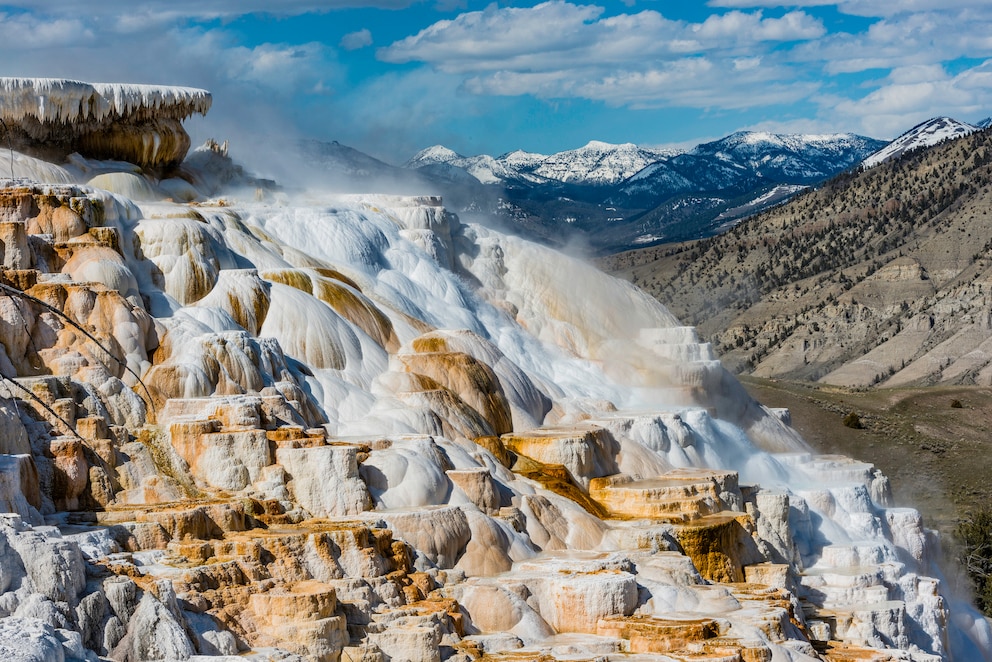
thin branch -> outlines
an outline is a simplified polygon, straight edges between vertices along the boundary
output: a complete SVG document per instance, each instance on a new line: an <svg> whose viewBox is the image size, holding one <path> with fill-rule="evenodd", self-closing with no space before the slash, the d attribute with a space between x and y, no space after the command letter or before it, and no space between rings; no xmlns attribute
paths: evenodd
<svg viewBox="0 0 992 662"><path fill-rule="evenodd" d="M7 382L12 384L27 394L33 401L37 403L43 408L52 416L59 421L77 438L85 444L86 440L77 432L74 426L69 423L38 396L32 391L15 380L0 373L0 377Z"/></svg>
<svg viewBox="0 0 992 662"><path fill-rule="evenodd" d="M6 124L2 118L0 118L0 124L3 128L7 139L8 147L10 154L10 162L11 180L15 179L14 172L14 153L12 147L11 137L9 129Z"/></svg>
<svg viewBox="0 0 992 662"><path fill-rule="evenodd" d="M41 300L13 287L0 283L0 290L12 295L21 297L39 305L54 313L64 320L91 340L109 356L134 377L144 390L148 398L149 404L153 412L157 417L157 411L151 393L140 377L127 364L112 353L95 337L78 323L61 310Z"/></svg>

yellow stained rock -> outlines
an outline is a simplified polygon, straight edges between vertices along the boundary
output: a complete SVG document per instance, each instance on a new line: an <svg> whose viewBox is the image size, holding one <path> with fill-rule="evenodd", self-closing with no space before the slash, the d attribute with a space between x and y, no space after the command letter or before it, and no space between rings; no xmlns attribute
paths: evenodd
<svg viewBox="0 0 992 662"><path fill-rule="evenodd" d="M720 625L712 619L666 619L643 616L613 616L599 620L597 631L599 635L627 639L630 643L630 651L637 653L666 653L685 648L688 644L714 638L720 635Z"/></svg>
<svg viewBox="0 0 992 662"><path fill-rule="evenodd" d="M366 297L348 279L334 278L317 278L315 282L315 295L330 306L340 315L361 329L387 351L394 352L399 349L400 344L390 320L371 300Z"/></svg>
<svg viewBox="0 0 992 662"><path fill-rule="evenodd" d="M591 479L589 489L590 497L605 507L612 514L618 517L659 519L664 521L681 522L689 521L739 506L740 498L736 472L705 469L677 469L657 477L635 480L628 476L620 475Z"/></svg>
<svg viewBox="0 0 992 662"><path fill-rule="evenodd" d="M690 557L700 574L707 580L723 583L744 581L744 567L749 559L748 543L753 544L749 531L754 529L753 519L745 513L725 512L703 517L675 527L676 538L686 555Z"/></svg>
<svg viewBox="0 0 992 662"><path fill-rule="evenodd" d="M608 430L591 426L575 426L577 427L545 428L503 435L501 440L509 450L548 465L562 465L567 469L573 482L587 490L591 480L618 473L616 458L619 446Z"/></svg>

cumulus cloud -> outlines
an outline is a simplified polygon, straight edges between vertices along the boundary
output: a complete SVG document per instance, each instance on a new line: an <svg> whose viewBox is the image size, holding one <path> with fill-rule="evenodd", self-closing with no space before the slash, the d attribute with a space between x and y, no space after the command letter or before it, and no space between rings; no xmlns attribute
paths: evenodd
<svg viewBox="0 0 992 662"><path fill-rule="evenodd" d="M55 19L43 18L28 14L13 14L0 12L0 41L6 48L31 49L58 47L73 43L90 42L94 41L94 31L77 18L59 18Z"/></svg>
<svg viewBox="0 0 992 662"><path fill-rule="evenodd" d="M363 29L358 31L349 33L343 36L339 43L340 47L346 50L357 50L371 45L373 41L370 30Z"/></svg>
<svg viewBox="0 0 992 662"><path fill-rule="evenodd" d="M449 72L554 69L568 63L573 66L598 62L633 64L653 58L671 59L678 56L709 51L731 51L740 46L754 47L762 42L800 41L823 36L825 29L820 21L802 12L791 12L780 18L765 18L759 13L732 12L713 16L698 24L670 20L654 10L603 17L604 8L554 0L531 7L499 7L492 5L483 11L467 12L452 20L439 21L418 33L379 50L379 57L386 61L399 63L421 61Z"/></svg>
<svg viewBox="0 0 992 662"><path fill-rule="evenodd" d="M938 64L962 57L981 58L992 56L992 18L988 12L963 11L929 12L878 20L864 32L859 34L837 33L820 40L815 44L802 44L795 49L793 56L797 61L822 62L827 74L849 73L877 69L899 68L914 65Z"/></svg>
<svg viewBox="0 0 992 662"><path fill-rule="evenodd" d="M883 136L927 114L977 112L988 97L980 67L952 77L946 73L946 64L964 57L992 57L992 15L974 8L987 5L973 0L896 0L884 4L859 0L800 0L788 3L759 0L712 0L709 6L726 8L699 22L673 20L654 10L611 15L602 7L554 0L529 7L490 7L437 23L377 51L380 60L397 63L421 62L442 73L463 77L463 88L474 95L511 97L527 95L549 100L582 98L634 109L677 107L727 111L806 102L806 112L820 108L813 120L786 116L776 122L821 127L832 125ZM802 9L829 6L875 19L855 33L829 33L821 20ZM848 89L835 77L879 68L879 78ZM762 8L776 8L766 16Z"/></svg>
<svg viewBox="0 0 992 662"><path fill-rule="evenodd" d="M965 9L969 8L980 9L988 9L988 0L812 0L796 0L789 2L778 0L709 0L708 5L712 7L725 8L768 8L783 7L796 8L834 6L843 13L867 17L884 17L936 10Z"/></svg>
<svg viewBox="0 0 992 662"><path fill-rule="evenodd" d="M590 36L588 28L604 12L603 8L589 5L581 6L560 2L547 2L531 8L519 7L500 8L491 4L486 10L464 13L452 20L439 21L418 33L379 50L379 57L384 61L398 63L423 61L449 72L488 70L537 64L546 56L545 66L549 66L564 53L580 53L591 45L585 40ZM637 34L630 34L631 41L639 41Z"/></svg>
<svg viewBox="0 0 992 662"><path fill-rule="evenodd" d="M821 22L802 12L789 12L781 18L763 18L761 13L745 13L734 11L722 15L716 14L709 17L701 24L690 26L690 30L711 43L746 40L750 42L771 41L794 41L815 39L827 32Z"/></svg>
<svg viewBox="0 0 992 662"><path fill-rule="evenodd" d="M992 59L952 76L943 67L919 66L896 69L880 83L879 87L860 99L838 100L834 109L841 115L856 119L867 133L884 137L893 137L919 122L934 116L946 114L950 108L970 119L976 119L992 107Z"/></svg>
<svg viewBox="0 0 992 662"><path fill-rule="evenodd" d="M797 101L814 93L818 87L817 82L779 82L785 76L771 67L738 66L737 60L717 61L698 56L637 70L601 70L588 77L576 76L571 72L554 71L542 72L522 72L502 71L466 80L466 88L473 93L511 96L529 94L544 98L561 98L576 97L601 101L610 106L627 106L634 109L681 107L737 109ZM761 89L761 94L754 94L754 89Z"/></svg>
<svg viewBox="0 0 992 662"><path fill-rule="evenodd" d="M789 12L778 18L764 17L761 12L732 12L712 16L700 23L671 20L652 10L604 17L604 8L555 0L530 7L491 7L436 23L377 52L380 58L390 63L425 62L441 72L466 75L466 89L476 94L511 96L528 94L547 99L577 97L640 108L674 106L734 108L751 107L801 98L817 88L815 82L798 80L775 49L780 44L820 38L826 30L820 21L802 12ZM761 95L754 94L754 84L767 84Z"/></svg>

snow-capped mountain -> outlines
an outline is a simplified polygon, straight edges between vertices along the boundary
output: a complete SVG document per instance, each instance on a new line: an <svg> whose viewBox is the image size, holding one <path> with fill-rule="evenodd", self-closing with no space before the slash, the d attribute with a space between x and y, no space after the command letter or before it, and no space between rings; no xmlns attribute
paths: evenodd
<svg viewBox="0 0 992 662"><path fill-rule="evenodd" d="M488 155L465 157L444 146L436 145L423 150L409 160L404 167L417 169L444 164L464 169L485 184L561 184L596 187L617 186L623 195L668 196L687 191L719 190L751 185L758 176L777 183L806 184L822 180L856 163L886 143L854 134L816 135L787 135L758 132L739 132L720 140L702 144L688 152L655 149L630 143L612 144L593 140L581 148L545 155L517 150L495 158Z"/></svg>
<svg viewBox="0 0 992 662"><path fill-rule="evenodd" d="M495 158L488 155L466 157L439 144L420 151L404 167L452 183L477 183L489 188L498 187L503 201L496 212L535 237L548 241L563 241L580 232L594 250L619 250L628 246L709 235L733 220L781 201L802 188L824 180L856 164L886 143L854 134L812 135L739 132L685 151L592 141L580 148L547 155L516 150Z"/></svg>
<svg viewBox="0 0 992 662"><path fill-rule="evenodd" d="M883 146L886 142L850 133L821 135L791 134L776 134L764 132L738 132L719 140L697 146L690 154L700 156L713 156L744 166L760 176L776 182L809 183L820 181L860 162L864 155L869 154Z"/></svg>
<svg viewBox="0 0 992 662"><path fill-rule="evenodd" d="M532 172L538 168L548 157L547 155L520 150L518 149L503 155L499 159L508 167L519 172Z"/></svg>
<svg viewBox="0 0 992 662"><path fill-rule="evenodd" d="M609 198L610 203L622 207L649 208L681 194L733 190L754 186L756 177L753 171L728 159L709 156L701 156L690 154L681 154L672 158L651 164L618 186L615 194Z"/></svg>
<svg viewBox="0 0 992 662"><path fill-rule="evenodd" d="M464 157L452 150L442 145L434 145L422 150L409 159L403 166L407 168L417 168L439 163L449 164L464 159Z"/></svg>
<svg viewBox="0 0 992 662"><path fill-rule="evenodd" d="M657 204L673 197L689 193L717 193L725 199L751 193L763 196L767 187L777 184L794 186L809 185L826 179L858 163L868 154L882 146L884 142L852 134L817 135L775 134L760 132L739 132L718 140L700 145L686 153L663 159L650 165L619 185L617 193L609 199L614 204L631 207L646 207L653 198Z"/></svg>
<svg viewBox="0 0 992 662"><path fill-rule="evenodd" d="M518 183L543 184L556 182L574 185L593 186L611 185L623 181L649 165L674 154L626 143L617 145L599 141L591 141L583 147L550 155L545 155L516 150L495 158L488 155L465 157L444 146L437 145L424 149L409 160L404 167L418 169L439 163L457 166L469 172L484 184L505 183L511 184Z"/></svg>
<svg viewBox="0 0 992 662"><path fill-rule="evenodd" d="M863 162L864 167L873 167L889 159L895 158L910 151L935 145L945 140L960 137L981 129L982 127L966 123L947 117L937 117L926 121L914 127L866 158Z"/></svg>
<svg viewBox="0 0 992 662"><path fill-rule="evenodd" d="M530 154L519 150L497 158L485 154L469 157L465 157L442 145L435 145L422 150L408 160L404 167L417 170L425 169L434 170L440 165L462 169L483 184L543 184L548 180L530 173L548 157L537 154Z"/></svg>
<svg viewBox="0 0 992 662"><path fill-rule="evenodd" d="M650 164L665 158L669 154L628 143L618 145L597 141L591 141L583 147L554 154L544 159L534 173L548 179L566 183L599 186L616 184L632 176Z"/></svg>

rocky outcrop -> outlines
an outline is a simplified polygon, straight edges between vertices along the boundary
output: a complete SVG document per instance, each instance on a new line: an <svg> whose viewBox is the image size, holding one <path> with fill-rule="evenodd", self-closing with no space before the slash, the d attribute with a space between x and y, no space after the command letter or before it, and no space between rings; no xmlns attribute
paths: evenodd
<svg viewBox="0 0 992 662"><path fill-rule="evenodd" d="M212 101L209 91L191 88L124 84L93 84L70 80L18 78L0 78L0 115L8 129L9 138L18 150L52 161L62 161L70 154L77 152L89 158L122 160L152 169L175 167L183 160L190 146L190 139L180 122L193 114L206 114Z"/></svg>

